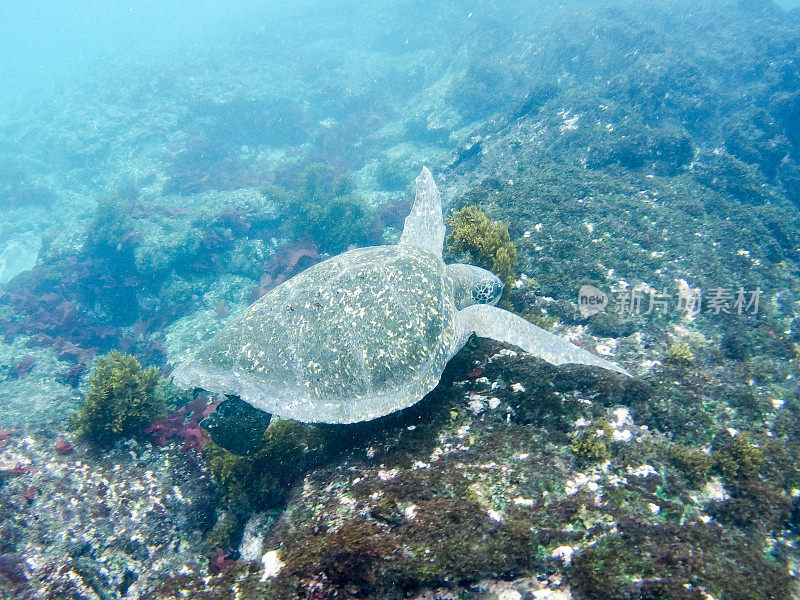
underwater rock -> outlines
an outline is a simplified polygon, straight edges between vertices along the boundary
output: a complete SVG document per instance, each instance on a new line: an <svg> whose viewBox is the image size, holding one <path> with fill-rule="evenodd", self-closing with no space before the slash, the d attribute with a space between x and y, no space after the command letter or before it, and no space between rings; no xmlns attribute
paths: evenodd
<svg viewBox="0 0 800 600"><path fill-rule="evenodd" d="M27 574L28 568L24 557L16 554L0 554L0 577L3 577L13 583L21 583L27 581Z"/></svg>
<svg viewBox="0 0 800 600"><path fill-rule="evenodd" d="M375 210L360 197L352 193L351 185L347 177L338 173L329 164L310 164L298 177L297 190L291 190L278 186L268 186L263 189L263 196L265 200L279 207L279 229L289 240L311 241L320 253L340 253L351 247L379 243L381 231L378 231Z"/></svg>
<svg viewBox="0 0 800 600"><path fill-rule="evenodd" d="M800 208L800 166L793 161L790 161L787 156L780 165L778 169L778 177L783 186L788 198L796 205Z"/></svg>
<svg viewBox="0 0 800 600"><path fill-rule="evenodd" d="M254 407L235 396L229 396L217 405L216 409L200 422L200 426L208 432L215 444L235 454L242 456L251 455L259 449L264 432L271 421L271 415Z"/></svg>
<svg viewBox="0 0 800 600"><path fill-rule="evenodd" d="M31 465L24 465L18 461L14 466L0 464L0 479L7 477L13 477L23 475L33 470L35 468Z"/></svg>
<svg viewBox="0 0 800 600"><path fill-rule="evenodd" d="M19 462L12 470L19 475L7 476L0 471L0 554L21 555L30 568L26 574L39 599L60 600L65 597L122 598L121 590L130 588L130 595L152 589L167 571L206 572L207 564L201 544L202 533L212 524L217 492L194 455L187 455L173 448L155 450L150 444L131 441L123 442L109 450L98 452L84 444L68 455L57 455L52 436L47 433L28 429L25 436L12 437L0 460L0 470ZM28 598L10 591L0 573L0 597ZM68 592L72 585L84 595L70 596Z"/></svg>
<svg viewBox="0 0 800 600"><path fill-rule="evenodd" d="M0 426L0 451L7 445L9 437L15 430L5 430Z"/></svg>
<svg viewBox="0 0 800 600"><path fill-rule="evenodd" d="M759 171L753 166L743 162L724 151L719 151L699 156L692 167L692 174L697 180L713 189L730 195L745 203L754 204L762 204L769 199L770 193Z"/></svg>
<svg viewBox="0 0 800 600"><path fill-rule="evenodd" d="M11 161L0 159L0 208L7 210L36 206L45 206L53 202L55 198L53 191L44 185L32 179L23 167Z"/></svg>
<svg viewBox="0 0 800 600"><path fill-rule="evenodd" d="M589 328L595 336L617 338L629 336L641 328L641 325L632 319L623 317L616 313L608 312L602 312L592 315L589 319Z"/></svg>
<svg viewBox="0 0 800 600"><path fill-rule="evenodd" d="M283 244L276 252L268 263L261 279L261 284L270 288L279 285L299 272L321 260L318 245L309 237Z"/></svg>
<svg viewBox="0 0 800 600"><path fill-rule="evenodd" d="M481 137L467 140L459 146L452 161L448 164L448 168L455 169L473 158L479 156L483 148Z"/></svg>
<svg viewBox="0 0 800 600"><path fill-rule="evenodd" d="M0 251L0 284L6 283L19 274L33 268L36 264L37 259L42 243L41 238L34 234L27 234L7 240Z"/></svg>
<svg viewBox="0 0 800 600"><path fill-rule="evenodd" d="M26 355L12 367L11 372L13 376L19 379L25 378L31 371L36 364L37 360L35 356L31 355Z"/></svg>
<svg viewBox="0 0 800 600"><path fill-rule="evenodd" d="M49 388L34 389L35 380L52 376L53 351L64 360L62 379L77 387L95 354L126 344L127 352L180 316L197 311L209 283L235 272L240 295L212 296L194 320L207 340L229 309L233 318L253 285L265 292L336 249L379 239L373 218L359 203L322 174L285 206L304 210L285 232L252 187L251 208L222 208L229 195L209 202L195 192L272 181L292 187L292 176L318 155L335 165L337 175L389 154L388 145L407 145L407 160L445 160L456 140L468 139L448 177L447 209L475 203L512 228L522 286L508 290L513 307L583 347L637 359L640 387L581 368L555 368L490 342L473 340L422 403L364 426L313 427L275 420L260 452L240 458L207 443L197 419L210 405L179 409L148 427L152 444L125 441L100 458L80 446L71 456L55 457L52 432L0 433L3 469L31 460L37 470L0 481L0 555L25 557L36 570L38 599L145 597L216 599L485 598L491 600L669 598L673 600L790 598L796 587L800 481L797 294L800 121L797 60L798 16L759 0L727 7L658 3L589 6L516 20L502 37L486 37L487 17L504 3L480 2L469 19L455 3L422 3L402 19L402 36L378 22L353 52L323 37L341 21L331 19L303 50L322 59L320 70L297 82L295 55L272 30L251 40L243 64L233 51L203 62L204 68L155 73L140 63L140 75L97 76L80 96L42 97L15 124L13 114L0 128L2 148L52 171L46 180L73 195L51 217L62 230L74 230L72 212L95 188L133 171L147 182L142 196L157 209L130 208L138 227L171 212L161 237L99 227L95 237L112 239L104 258L57 251L7 289L0 317L6 339L19 338L2 362L5 376L27 352L22 334L30 334L38 364L27 378L3 380L0 423L19 425L5 410L10 390L35 426L34 402L56 404ZM639 318L613 312L578 320L574 292L585 277L614 296L616 290L756 286L766 289L760 315L654 314ZM49 193L19 169L0 170L0 207L37 214ZM272 505L279 524L263 530L254 564L231 564L241 521ZM222 512L234 523L222 545L199 547ZM394 164L373 173L383 190L404 190ZM267 263L274 249L297 238L313 226L311 242ZM381 223L400 227L409 207L382 208ZM206 471L218 480L204 501L190 491ZM695 333L705 341L665 354L670 340ZM263 551L275 548L268 565L284 565L276 577L264 582ZM335 434L347 439L342 455L325 451ZM622 404L630 411L620 428L608 412ZM371 47L390 48L389 62L370 59ZM267 102L257 96L290 93L294 100ZM432 23L465 36L430 35ZM27 598L31 593L0 587L0 596ZM522 4L514 9L528 17L543 9ZM165 142L181 147L164 162ZM162 243L174 226L180 240ZM223 568L209 576L209 557ZM127 259L136 246L135 271Z"/></svg>
<svg viewBox="0 0 800 600"><path fill-rule="evenodd" d="M214 556L210 559L209 568L209 572L213 574L218 574L236 565L237 561L228 557L228 554L221 548L217 548Z"/></svg>

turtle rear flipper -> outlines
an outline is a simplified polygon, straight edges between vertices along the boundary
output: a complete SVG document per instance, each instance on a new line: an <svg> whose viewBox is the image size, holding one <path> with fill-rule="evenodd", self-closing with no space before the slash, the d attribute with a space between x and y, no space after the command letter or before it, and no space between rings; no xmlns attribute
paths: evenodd
<svg viewBox="0 0 800 600"><path fill-rule="evenodd" d="M406 218L399 243L421 248L431 252L441 259L443 252L443 246L445 235L445 226L443 218L440 193L431 173L428 167L424 167L416 180L416 197L410 213Z"/></svg>
<svg viewBox="0 0 800 600"><path fill-rule="evenodd" d="M263 435L271 420L271 414L265 412L252 406L237 396L228 395L209 416L200 422L200 426L208 432L213 442L236 455L249 456L260 448Z"/></svg>

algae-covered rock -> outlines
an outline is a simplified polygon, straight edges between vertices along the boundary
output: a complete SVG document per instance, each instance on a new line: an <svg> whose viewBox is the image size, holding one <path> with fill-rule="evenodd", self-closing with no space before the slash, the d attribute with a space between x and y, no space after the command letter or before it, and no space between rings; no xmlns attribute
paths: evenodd
<svg viewBox="0 0 800 600"><path fill-rule="evenodd" d="M610 458L611 454L609 446L613 441L613 430L608 422L604 420L601 420L596 423L590 424L577 434L573 441L573 450L580 456L586 460L592 462L601 462Z"/></svg>
<svg viewBox="0 0 800 600"><path fill-rule="evenodd" d="M375 227L376 222L374 211L360 198L350 192L347 178L337 175L330 166L315 164L307 168L302 175L299 190L290 190L276 185L266 186L263 190L264 198L275 204L281 217L281 227L286 236L295 240L309 237L319 244L321 252L340 253L352 245L361 246L378 242L380 234Z"/></svg>
<svg viewBox="0 0 800 600"><path fill-rule="evenodd" d="M341 441L332 428L286 420L275 420L264 432L259 448L249 456L237 455L215 444L209 444L206 451L208 468L223 490L225 502L241 515L255 507L261 510L282 504L294 484L310 469L323 463L338 450Z"/></svg>
<svg viewBox="0 0 800 600"><path fill-rule="evenodd" d="M620 531L605 538L576 556L570 576L575 597L581 600L621 600L631 598L665 598L687 600L698 600L712 596L694 589L693 583L698 582L714 596L734 600L765 600L778 597L789 597L789 577L780 565L746 542L743 537L729 534L715 524L667 524L652 526L630 520L620 524Z"/></svg>

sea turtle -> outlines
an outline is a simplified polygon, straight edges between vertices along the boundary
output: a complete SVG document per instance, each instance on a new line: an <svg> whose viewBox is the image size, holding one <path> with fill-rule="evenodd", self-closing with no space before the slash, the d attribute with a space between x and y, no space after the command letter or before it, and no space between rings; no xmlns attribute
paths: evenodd
<svg viewBox="0 0 800 600"><path fill-rule="evenodd" d="M473 334L511 344L552 364L575 363L599 367L627 375L626 371L617 365L568 342L495 305L503 291L501 279L484 269L464 264L444 264L442 255L445 232L439 191L428 168L423 168L416 181L416 197L398 245L353 249L311 267L273 289L235 318L174 371L173 382L185 388L198 388L242 399L235 411L228 407L229 421L235 414L251 419L259 413L243 403L265 412L300 421L346 424L374 419L415 404L436 386L448 361L459 351Z"/></svg>

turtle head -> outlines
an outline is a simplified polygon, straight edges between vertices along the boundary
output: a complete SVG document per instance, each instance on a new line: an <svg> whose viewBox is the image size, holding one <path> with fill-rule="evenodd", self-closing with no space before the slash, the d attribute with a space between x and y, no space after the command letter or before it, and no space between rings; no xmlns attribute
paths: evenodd
<svg viewBox="0 0 800 600"><path fill-rule="evenodd" d="M504 284L499 278L489 271L475 266L463 264L452 264L447 266L447 270L453 282L454 302L458 311L474 304L486 304L495 305L503 294Z"/></svg>

